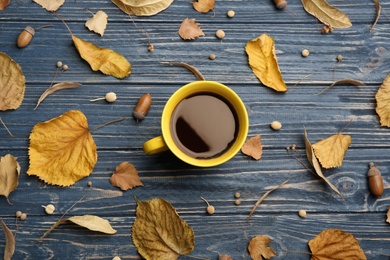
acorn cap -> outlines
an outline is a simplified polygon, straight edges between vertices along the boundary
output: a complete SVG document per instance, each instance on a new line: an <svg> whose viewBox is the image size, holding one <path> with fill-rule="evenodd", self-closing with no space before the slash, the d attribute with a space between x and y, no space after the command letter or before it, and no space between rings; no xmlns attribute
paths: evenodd
<svg viewBox="0 0 390 260"><path fill-rule="evenodd" d="M30 27L32 26L27 26L24 30L31 34L33 37L35 35L35 31L34 28Z"/></svg>

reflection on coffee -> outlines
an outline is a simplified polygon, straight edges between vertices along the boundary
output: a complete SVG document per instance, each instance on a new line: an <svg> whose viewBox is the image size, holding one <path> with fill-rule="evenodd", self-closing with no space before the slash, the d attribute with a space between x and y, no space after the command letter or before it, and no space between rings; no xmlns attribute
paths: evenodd
<svg viewBox="0 0 390 260"><path fill-rule="evenodd" d="M181 101L174 110L171 120L171 130L173 138L176 144L183 152L192 157L197 158L212 158L217 156L229 149L236 137L238 127L237 124L236 115L225 101L219 97L212 94L205 93L189 97Z"/></svg>

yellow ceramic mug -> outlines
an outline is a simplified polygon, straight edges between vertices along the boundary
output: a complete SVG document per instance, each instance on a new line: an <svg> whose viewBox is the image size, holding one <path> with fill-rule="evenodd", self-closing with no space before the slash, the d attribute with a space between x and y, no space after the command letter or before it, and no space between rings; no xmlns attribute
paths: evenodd
<svg viewBox="0 0 390 260"><path fill-rule="evenodd" d="M177 90L168 100L163 110L161 122L162 135L149 140L144 143L143 148L146 154L153 154L164 151L170 150L181 160L189 164L200 167L209 167L219 165L227 161L237 154L246 140L249 126L249 120L245 106L239 96L232 90L226 86L217 82L211 81L195 81L184 86ZM181 101L193 96L199 95L201 94L205 94L218 96L224 99L235 115L236 127L235 139L224 152L214 157L208 158L194 158L183 151L175 142L171 128L171 120L175 109Z"/></svg>

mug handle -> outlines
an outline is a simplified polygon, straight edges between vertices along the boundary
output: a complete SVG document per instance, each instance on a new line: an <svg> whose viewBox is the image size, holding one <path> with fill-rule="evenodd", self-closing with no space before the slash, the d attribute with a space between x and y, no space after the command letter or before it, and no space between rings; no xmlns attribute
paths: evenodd
<svg viewBox="0 0 390 260"><path fill-rule="evenodd" d="M156 137L151 139L147 141L143 144L143 149L146 154L154 154L168 150L168 147L165 142L162 136L158 136Z"/></svg>

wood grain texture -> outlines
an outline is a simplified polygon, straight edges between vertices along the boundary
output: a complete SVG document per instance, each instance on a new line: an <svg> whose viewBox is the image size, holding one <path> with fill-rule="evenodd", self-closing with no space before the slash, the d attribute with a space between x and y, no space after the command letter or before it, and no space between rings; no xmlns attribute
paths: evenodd
<svg viewBox="0 0 390 260"><path fill-rule="evenodd" d="M385 222L385 214L390 204L390 129L381 127L375 111L375 93L389 72L390 56L388 1L382 0L382 15L372 32L368 31L375 18L375 4L371 1L328 1L349 16L354 26L346 29L337 29L331 34L321 35L321 24L302 9L301 1L289 1L286 11L277 10L271 0L216 1L215 15L196 13L189 0L175 0L169 8L157 15L150 17L129 17L108 0L80 1L67 1L58 11L76 36L103 47L109 47L123 54L132 64L132 76L121 80L91 71L89 65L80 58L65 26L56 16L29 0L12 0L8 8L0 13L0 49L21 65L26 78L26 91L22 106L18 110L0 112L0 116L13 134L13 139L0 124L0 156L10 153L19 159L22 169L18 188L8 196L12 205L0 196L0 217L14 232L16 228L14 213L19 209L29 215L17 230L15 259L111 259L117 255L124 259L141 259L131 240L131 227L135 217L135 196L142 201L160 196L169 201L194 230L196 247L191 256L216 260L218 253L231 255L235 259L250 259L247 249L248 239L259 234L269 235L273 240L271 245L279 255L273 259L310 259L310 255L287 251L308 252L307 242L324 229L339 228L356 236L368 259L390 259L390 225ZM195 76L183 67L165 65L162 61L185 62L196 67L207 79L224 83L236 91L246 105L250 120L249 137L260 134L264 148L262 159L255 161L240 153L227 163L217 167L202 169L186 165L169 152L146 157L141 147L145 141L161 134L160 123L163 107L172 93L183 85L196 80ZM92 174L68 188L46 185L35 177L27 176L29 135L34 125L60 115L71 109L77 109L86 114L90 129L116 118L127 117L122 121L91 131L98 148L98 161ZM352 136L352 143L340 168L323 171L344 196L339 196L307 169L308 164L304 152L304 126L312 143L341 131ZM283 77L289 89L287 93L277 93L263 86L248 67L245 43L266 32L275 39L277 56ZM70 223L62 224L40 242L36 240L73 205L82 198L66 215L94 214L109 220L118 233L114 235L97 234ZM123 192L111 185L108 180L116 166L125 160L134 164L145 186ZM56 81L72 81L82 83L81 88L58 91L44 100L37 110L33 110L39 97L51 85L59 59L71 69L57 76ZM383 174L385 192L379 199L369 194L366 174L372 160ZM196 19L206 35L193 41L183 41L177 34L180 24L187 17ZM100 9L108 14L109 22L103 38L87 30L83 23ZM152 106L145 120L138 123L130 116L137 101L144 93L150 93L153 99ZM17 35L28 25L34 27L50 25L37 31L30 45L23 49L16 47ZM246 220L254 204L264 193L288 179L289 183L272 193L256 210L250 221ZM335 80L349 78L364 82L367 86L337 85L322 94L318 94ZM101 97L113 90L118 96L116 103L88 102L94 98ZM156 51L148 52L146 35L132 24L131 19L148 34ZM202 196L215 206L216 214L208 216ZM50 203L56 206L55 215L46 215L42 206ZM280 131L273 131L268 124L276 119L284 125ZM242 193L241 206L234 205L234 192ZM225 30L226 37L218 40L214 35L217 29ZM0 256L4 251L5 237L0 231ZM297 213L301 209L308 211L307 219L298 218ZM285 148L296 143L298 152L288 153ZM233 9L236 13L234 18L226 18L226 11ZM307 59L300 56L303 49L311 50ZM214 60L207 59L212 52L218 57ZM344 58L339 64L336 58L340 53ZM88 181L93 183L92 187L87 186ZM189 256L179 259L194 259Z"/></svg>

